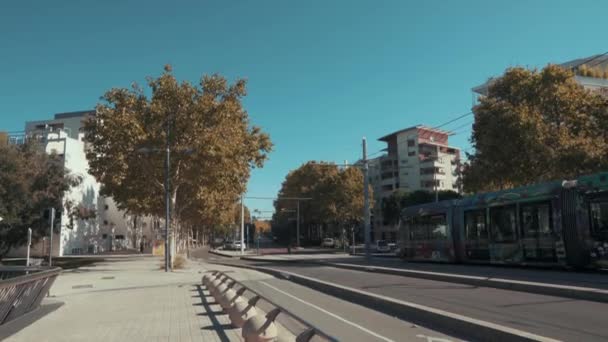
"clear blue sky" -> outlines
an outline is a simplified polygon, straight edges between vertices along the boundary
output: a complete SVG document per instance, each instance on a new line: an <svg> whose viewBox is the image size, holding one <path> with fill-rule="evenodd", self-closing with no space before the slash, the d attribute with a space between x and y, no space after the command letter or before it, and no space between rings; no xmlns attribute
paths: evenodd
<svg viewBox="0 0 608 342"><path fill-rule="evenodd" d="M50 118L53 113L92 108L104 91L112 87L126 87L133 81L143 82L145 75L159 75L164 64L171 63L178 78L197 81L201 74L218 72L230 78L245 77L249 80L249 93L245 103L253 122L261 126L271 135L275 149L265 167L255 171L249 185L249 196L274 196L288 171L308 160L353 161L360 157L360 137L368 136L370 153L383 147L376 138L398 129L417 124L437 125L470 110L472 102L471 88L515 65L542 66L549 62L561 62L606 51L606 19L608 4L604 1L387 1L324 0L304 1L267 0L259 1L105 1L26 0L0 2L0 130L22 130L25 121ZM468 132L452 136L452 145L468 148ZM269 210L272 206L270 201L247 201L252 209ZM468 121L461 120L446 128L460 126Z"/></svg>

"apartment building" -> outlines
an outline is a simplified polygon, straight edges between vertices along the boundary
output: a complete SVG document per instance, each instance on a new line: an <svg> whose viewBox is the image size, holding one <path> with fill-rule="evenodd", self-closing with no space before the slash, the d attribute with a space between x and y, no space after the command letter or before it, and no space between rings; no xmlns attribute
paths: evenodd
<svg viewBox="0 0 608 342"><path fill-rule="evenodd" d="M150 217L136 218L118 209L112 198L100 195L100 183L88 172L89 166L86 157L87 146L84 140L83 124L87 117L95 114L94 110L54 114L54 119L26 122L25 131L20 137L14 135L10 137L9 143L19 144L28 139L36 141L46 153L59 155L66 169L73 175L80 177L82 181L79 185L70 189L64 196L64 208L59 213L61 223L53 237L53 255L58 256L80 254L93 254L139 248L141 243L148 248L154 239L158 238L160 223ZM48 255L49 241L46 237L32 247L32 255ZM95 212L95 217L87 220L74 219L69 213L74 210L85 212ZM22 256L25 252L25 248L19 248L10 252L11 256Z"/></svg>
<svg viewBox="0 0 608 342"><path fill-rule="evenodd" d="M397 131L382 137L378 140L387 143L384 155L370 160L368 176L374 191L375 205L372 215L372 238L393 241L397 240L398 225L390 225L382 218L382 201L396 191L411 192L418 190L432 191L447 190L459 191L460 149L449 145L449 132L420 125Z"/></svg>

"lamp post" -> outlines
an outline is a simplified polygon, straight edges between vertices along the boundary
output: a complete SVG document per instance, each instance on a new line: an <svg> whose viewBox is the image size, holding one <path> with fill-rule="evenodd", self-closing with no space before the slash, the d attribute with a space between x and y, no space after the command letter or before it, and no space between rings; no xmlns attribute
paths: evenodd
<svg viewBox="0 0 608 342"><path fill-rule="evenodd" d="M165 149L143 147L138 149L137 152L143 154L148 154L156 152L165 152L165 175L164 186L165 208L165 229L164 233L165 237L165 272L168 272L172 267L171 263L172 257L170 247L170 239L172 235L170 232L171 208L170 187L171 186L170 179L170 158L171 152L169 135L170 131L170 125L169 120L167 120L166 131L166 145ZM185 148L178 151L187 154L191 154L194 150L190 148Z"/></svg>

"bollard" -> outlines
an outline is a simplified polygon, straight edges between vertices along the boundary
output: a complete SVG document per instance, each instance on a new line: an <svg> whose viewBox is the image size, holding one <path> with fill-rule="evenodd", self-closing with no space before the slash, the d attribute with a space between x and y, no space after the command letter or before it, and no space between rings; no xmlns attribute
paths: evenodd
<svg viewBox="0 0 608 342"><path fill-rule="evenodd" d="M274 321L280 312L280 308L276 308L269 312L266 316L256 315L248 319L243 326L242 331L242 336L246 342L258 342L277 341L278 332Z"/></svg>
<svg viewBox="0 0 608 342"><path fill-rule="evenodd" d="M228 286L227 288L226 284L220 284L220 285L216 287L212 294L215 299L217 303L220 303L220 300L223 293L224 292L228 290Z"/></svg>
<svg viewBox="0 0 608 342"><path fill-rule="evenodd" d="M233 305L235 301L239 299L244 292L245 292L246 288L243 287L236 291L234 289L230 288L221 295L219 299L219 302L223 309L228 310Z"/></svg>
<svg viewBox="0 0 608 342"><path fill-rule="evenodd" d="M202 284L207 287L209 287L209 285L214 278L215 280L215 274L212 272L208 273L206 273L202 278Z"/></svg>
<svg viewBox="0 0 608 342"><path fill-rule="evenodd" d="M217 278L213 279L210 284L208 289L209 289L210 294L215 297L215 293L220 285L222 284L222 282L218 276Z"/></svg>
<svg viewBox="0 0 608 342"><path fill-rule="evenodd" d="M220 273L216 278L216 279L212 281L212 287L210 290L211 294L215 297L215 293L219 287L221 285L225 283L227 279L228 279L226 275Z"/></svg>
<svg viewBox="0 0 608 342"><path fill-rule="evenodd" d="M216 288L214 293L213 294L214 297L219 304L221 301L222 296L236 284L236 281L232 281L230 284L226 283L222 283Z"/></svg>
<svg viewBox="0 0 608 342"><path fill-rule="evenodd" d="M239 300L230 308L228 313L232 324L237 328L242 328L247 320L258 314L255 306L261 297L255 296L247 302Z"/></svg>

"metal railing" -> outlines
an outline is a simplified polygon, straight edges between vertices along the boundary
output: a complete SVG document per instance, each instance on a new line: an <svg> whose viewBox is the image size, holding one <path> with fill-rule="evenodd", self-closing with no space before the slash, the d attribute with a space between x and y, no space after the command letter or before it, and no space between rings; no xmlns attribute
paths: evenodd
<svg viewBox="0 0 608 342"><path fill-rule="evenodd" d="M61 271L60 267L50 268L15 266L0 266L0 326L5 323L21 316L39 307L42 300L48 292L50 288Z"/></svg>
<svg viewBox="0 0 608 342"><path fill-rule="evenodd" d="M255 298L253 302L257 302L262 300L274 308L269 312L273 318L281 314L285 315L299 324L305 327L304 331L293 335L296 335L295 342L308 342L314 337L320 338L324 341L332 342L337 341L337 339L316 328L315 326L293 313L289 310L277 304L273 301L255 291L221 271L208 271L214 274L220 274L225 278L224 282L226 283L230 282L229 287L235 288L238 284L240 294L242 295L248 292Z"/></svg>

